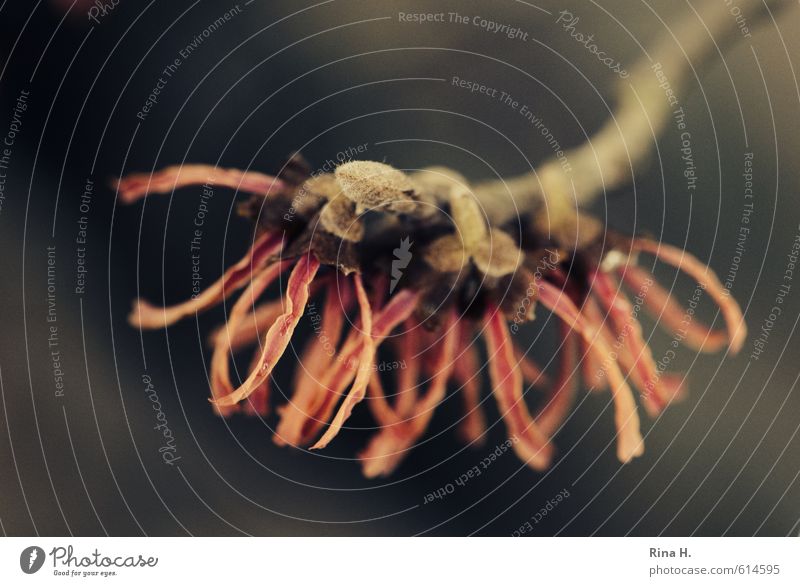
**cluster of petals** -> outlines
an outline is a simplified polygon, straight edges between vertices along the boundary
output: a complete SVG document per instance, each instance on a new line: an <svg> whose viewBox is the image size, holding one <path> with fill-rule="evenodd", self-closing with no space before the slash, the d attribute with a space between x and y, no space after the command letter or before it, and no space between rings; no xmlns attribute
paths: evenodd
<svg viewBox="0 0 800 586"><path fill-rule="evenodd" d="M506 280L481 259L478 251L458 264L459 275L467 268L480 276L486 292L472 291L469 304L464 302L465 280L456 277L447 282L447 296L435 297L443 275L430 265L418 270L390 294L388 269L369 263L336 262L326 251L332 246L359 244L329 223L290 233L278 224L259 223L247 254L202 293L181 304L160 308L138 299L129 320L141 329L162 328L211 308L238 294L223 324L211 336L211 406L222 416L245 414L265 416L271 413L270 381L277 362L297 356L291 395L278 409L273 439L276 444L323 449L338 436L359 404L367 405L378 426L359 455L364 475L373 477L391 474L427 432L436 409L452 391L461 395L464 412L458 432L467 444L483 443L487 429L481 393L484 370L516 454L534 470L547 469L554 456L553 438L569 414L580 381L590 390L608 391L614 408L617 458L625 463L644 451L636 394L647 415L654 416L685 393L685 376L659 368L638 321L641 308L684 345L698 351L740 350L747 332L739 306L707 266L683 250L645 238L624 238L602 256L583 255L581 271L572 270L571 262L581 251L571 251L542 271L542 250L524 250L501 233L492 233L506 249L488 252L504 258L512 251L520 259ZM120 199L129 204L153 193L172 193L176 188L210 182L252 194L265 207L273 196L285 203L304 186L303 179L192 164L123 178L116 183ZM722 330L700 324L637 260L646 254L691 276L718 306ZM559 319L559 362L554 380L543 374L512 334L522 306L528 319L541 307ZM311 300L321 309L315 331L300 352L286 352ZM244 380L231 380L231 360L246 349L253 353ZM420 258L448 247L453 234L420 245ZM381 350L389 351L403 367L381 375ZM327 198L315 212L318 225L325 207L342 206L341 200ZM541 394L533 413L525 396L532 389ZM279 283L282 296L266 300L270 287ZM485 362L480 358L479 341L485 345ZM393 393L384 391L391 376Z"/></svg>

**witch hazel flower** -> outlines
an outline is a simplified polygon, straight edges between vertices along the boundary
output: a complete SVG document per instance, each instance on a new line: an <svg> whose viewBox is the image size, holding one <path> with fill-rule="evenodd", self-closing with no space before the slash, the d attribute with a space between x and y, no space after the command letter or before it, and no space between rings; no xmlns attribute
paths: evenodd
<svg viewBox="0 0 800 586"><path fill-rule="evenodd" d="M366 477L389 476L427 433L436 409L452 389L461 396L464 413L457 433L469 445L483 442L488 427L481 407L484 369L515 453L534 470L546 470L556 453L553 438L568 416L581 380L589 389L608 392L614 407L617 458L624 463L644 453L638 402L651 417L685 394L684 376L661 370L643 336L638 318L640 307L684 345L698 351L740 350L747 332L739 307L710 269L689 253L661 242L609 232L584 213L563 214L557 227L546 231L524 214L517 222L495 221L497 202L453 170L435 166L408 174L380 162L362 161L343 163L333 173L313 174L303 158L295 154L277 176L201 165L172 166L158 173L129 175L116 183L120 199L130 204L148 195L208 183L252 194L238 209L254 223L253 243L243 258L194 299L169 307L157 307L142 299L135 302L129 320L140 329L163 328L237 296L224 323L211 335L210 405L222 417L237 414L265 416L271 413L270 381L276 364L283 359L310 301L314 299L315 331L297 358L291 398L277 409L275 444L322 450L338 437L355 409L368 408L379 427L358 456ZM692 277L719 307L724 329L713 329L689 318L681 304L637 261L646 254ZM558 317L560 363L552 381L516 343L514 333L544 311ZM245 380L232 380L231 360L247 349L251 352ZM403 367L381 375L381 357L390 352ZM537 410L530 410L525 393L534 386L543 393ZM281 299L265 299L268 289L279 280L286 285ZM407 242L401 278L396 278L398 244ZM482 339L487 354L484 366L478 348ZM634 296L633 304L622 286Z"/></svg>

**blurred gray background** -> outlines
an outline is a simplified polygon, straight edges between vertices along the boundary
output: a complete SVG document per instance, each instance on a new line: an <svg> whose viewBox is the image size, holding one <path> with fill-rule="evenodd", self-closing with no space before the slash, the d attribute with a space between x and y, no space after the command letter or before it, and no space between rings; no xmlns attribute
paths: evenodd
<svg viewBox="0 0 800 586"><path fill-rule="evenodd" d="M87 19L92 3L8 1L0 6L0 136L6 136L20 92L30 92L7 163L0 216L2 324L0 339L0 523L8 535L409 535L510 535L564 488L571 493L529 535L796 535L800 518L800 463L797 322L800 306L800 280L791 287L759 360L750 360L754 340L771 313L799 228L798 198L800 151L796 57L800 48L800 9L795 6L721 45L721 54L697 66L698 77L680 95L692 133L699 184L694 199L686 194L679 135L672 124L658 142L659 156L637 170L635 185L603 197L594 210L609 226L627 232L648 232L697 254L725 279L734 261L743 207L745 153L753 153L754 204L751 229L731 291L744 308L751 333L740 356L679 354L672 367L688 372L690 395L656 421L645 420L646 454L625 467L614 457L612 417L604 395L584 397L556 441L560 451L552 469L539 475L506 455L481 476L441 501L423 505L424 496L455 480L506 438L502 424L493 427L485 448L464 449L453 433L435 434L387 480L364 480L353 458L371 432L350 430L320 454L277 448L270 440L275 419L215 419L207 403L207 335L224 315L220 309L162 332L138 333L124 320L135 295L175 302L192 294L189 245L199 189L129 207L116 207L109 178L187 161L274 171L288 153L300 148L315 167L351 146L367 143L366 157L407 169L444 163L475 179L518 173L551 155L550 147L517 112L492 99L452 86L453 75L507 91L542 117L562 146L578 145L610 115L615 77L555 22L562 9L581 17L577 27L626 66L641 56L640 49L692 8L685 2L620 0L553 2L478 2L254 1L240 6L225 24L204 38L201 32L235 5L224 2L121 2L94 22ZM246 249L250 227L232 212L233 196L218 189L206 225L202 266L210 281ZM398 12L456 12L522 28L528 40L511 39L471 25L399 23ZM141 379L150 375L176 440L180 467L163 464L154 414ZM56 396L48 320L48 250L56 249L53 289L64 394ZM78 218L88 216L85 293L76 295ZM182 57L144 121L136 117L166 66ZM437 414L430 429L441 430L460 414L450 406ZM288 393L291 365L281 364L274 393ZM695 285L680 276L673 287L687 299ZM94 186L88 211L79 206L88 179ZM654 355L665 352L668 337L654 333ZM532 354L546 363L552 350L545 343ZM373 426L364 409L355 416L354 425ZM709 320L715 309L705 300L698 311ZM186 59L180 55L198 35L202 39ZM485 402L491 423L498 419L492 400ZM658 275L671 286L675 273L665 269Z"/></svg>

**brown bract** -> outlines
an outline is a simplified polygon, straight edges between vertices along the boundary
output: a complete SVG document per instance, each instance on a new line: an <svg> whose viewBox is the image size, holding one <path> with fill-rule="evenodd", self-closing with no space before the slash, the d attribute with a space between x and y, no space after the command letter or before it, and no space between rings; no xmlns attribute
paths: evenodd
<svg viewBox="0 0 800 586"><path fill-rule="evenodd" d="M523 254L509 234L493 228L488 235L488 239L480 241L475 247L473 253L473 260L477 268L488 277L498 278L514 273L523 262Z"/></svg>
<svg viewBox="0 0 800 586"><path fill-rule="evenodd" d="M320 224L323 229L332 234L344 240L352 242L357 242L361 241L364 235L364 228L363 223L360 217L356 212L356 204L351 200L342 195L338 195L324 205L320 214Z"/></svg>
<svg viewBox="0 0 800 586"><path fill-rule="evenodd" d="M340 165L335 172L336 178L344 194L355 203L366 209L378 209L382 208L386 211L400 212L411 211L415 208L414 187L412 182L408 176L400 171L383 163L372 161L354 161Z"/></svg>

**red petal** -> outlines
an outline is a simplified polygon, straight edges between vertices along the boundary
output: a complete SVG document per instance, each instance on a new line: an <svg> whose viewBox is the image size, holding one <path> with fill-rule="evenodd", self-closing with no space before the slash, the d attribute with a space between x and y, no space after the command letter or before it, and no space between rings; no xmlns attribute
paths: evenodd
<svg viewBox="0 0 800 586"><path fill-rule="evenodd" d="M283 298L265 302L257 306L254 311L248 313L237 326L237 330L232 330L228 324L224 324L213 331L210 337L212 348L216 341L218 336L225 336L229 338L231 352L236 352L256 342L283 312Z"/></svg>
<svg viewBox="0 0 800 586"><path fill-rule="evenodd" d="M399 417L406 418L411 415L417 400L417 390L419 382L421 360L418 330L418 326L409 320L406 326L406 331L398 340L396 346L399 361L406 366L397 373L397 396L395 404L395 410Z"/></svg>
<svg viewBox="0 0 800 586"><path fill-rule="evenodd" d="M557 288L545 281L540 281L539 301L580 334L588 344L597 349L604 358L603 363L608 362L607 376L612 390L615 406L615 423L617 431L617 456L624 463L643 453L644 445L639 426L639 419L633 394L618 366L610 357L611 352L597 325L590 324L580 313L572 301Z"/></svg>
<svg viewBox="0 0 800 586"><path fill-rule="evenodd" d="M262 195L285 189L285 184L278 178L257 172L234 169L225 169L209 165L189 164L178 166L171 166L154 173L137 173L128 175L116 181L114 187L118 189L120 200L127 205L151 194L159 193L164 194L185 186L206 184L232 188L240 191Z"/></svg>
<svg viewBox="0 0 800 586"><path fill-rule="evenodd" d="M365 477L370 478L389 475L395 470L405 456L412 442L408 441L409 435L407 431L407 426L401 423L390 427L386 427L372 437L365 448L358 456L362 464L362 472Z"/></svg>
<svg viewBox="0 0 800 586"><path fill-rule="evenodd" d="M522 373L524 381L535 386L545 386L549 384L549 378L544 374L539 366L521 350L516 345L514 349L515 355L515 359Z"/></svg>
<svg viewBox="0 0 800 586"><path fill-rule="evenodd" d="M485 444L486 424L485 417L480 405L480 363L478 354L473 341L471 329L462 321L459 325L461 329L460 346L456 353L456 357L453 369L454 378L461 387L460 391L464 400L465 416L459 428L459 433L467 443L479 445Z"/></svg>
<svg viewBox="0 0 800 586"><path fill-rule="evenodd" d="M644 403L649 415L653 417L657 416L661 410L672 402L682 400L686 395L685 375L674 373L662 375L659 386L655 390L658 395L658 401L649 400Z"/></svg>
<svg viewBox="0 0 800 586"><path fill-rule="evenodd" d="M268 376L253 392L250 396L247 401L242 404L242 412L246 415L263 417L269 414L270 380ZM258 367L260 356L260 349L256 349L251 362L249 371L252 372Z"/></svg>
<svg viewBox="0 0 800 586"><path fill-rule="evenodd" d="M674 334L681 332L683 344L693 350L707 352L715 352L720 350L728 344L728 335L726 331L710 329L695 319L685 320L685 311L674 299L671 294L657 283L654 276L641 268L633 266L618 270L628 288L643 300L644 307L657 321L659 325L669 333Z"/></svg>
<svg viewBox="0 0 800 586"><path fill-rule="evenodd" d="M549 397L535 419L543 434L552 437L559 429L566 417L573 402L577 388L576 373L577 366L576 362L577 338L567 326L561 323L561 347L559 354L561 359L558 378Z"/></svg>
<svg viewBox="0 0 800 586"><path fill-rule="evenodd" d="M580 339L580 365L585 385L592 391L600 391L608 388L608 384L605 375L603 374L601 361L599 360L596 352L582 339Z"/></svg>
<svg viewBox="0 0 800 586"><path fill-rule="evenodd" d="M635 239L633 243L633 249L647 252L691 276L711 297L719 307L727 327L729 345L732 353L737 353L741 348L746 338L747 330L739 305L718 279L712 270L692 255L681 249L668 245L644 239Z"/></svg>
<svg viewBox="0 0 800 586"><path fill-rule="evenodd" d="M495 398L511 439L516 438L514 448L519 457L535 470L543 470L549 466L552 454L552 445L547 437L533 420L524 399L522 373L516 366L513 346L504 317L497 307L489 306L486 311L484 337L487 345L489 373Z"/></svg>
<svg viewBox="0 0 800 586"><path fill-rule="evenodd" d="M412 446L424 433L431 420L436 406L445 398L447 383L452 372L454 354L458 338L458 328L452 315L447 323L444 336L440 341L441 350L438 354L433 376L427 393L416 405L412 418L384 428L372 438L365 449L358 457L362 462L362 473L369 478L390 474L399 464Z"/></svg>
<svg viewBox="0 0 800 586"><path fill-rule="evenodd" d="M283 261L269 266L254 278L233 306L226 325L216 336L211 362L211 369L210 376L211 380L212 396L217 399L233 392L233 388L230 378L229 357L231 353L232 339L229 333L238 331L242 321L246 318L249 308L253 307L257 299L276 278L287 268L291 261Z"/></svg>
<svg viewBox="0 0 800 586"><path fill-rule="evenodd" d="M581 337L581 342L584 362L591 362L591 371L587 371L584 365L584 374L588 381L593 381L604 389L608 388L608 382L606 373L607 367L605 363L612 361L613 356L604 355L598 347L591 345ZM613 350L617 346L614 335L608 326L604 315L594 297L587 296L581 310L585 316L587 321L596 325L604 339L607 347ZM624 353L624 347L621 352L617 352L616 358L619 360L620 355Z"/></svg>
<svg viewBox="0 0 800 586"><path fill-rule="evenodd" d="M217 336L224 333L226 327L230 336L230 351L236 352L252 344L266 334L269 328L283 312L284 298L279 298L259 304L254 311L248 313L242 320L235 331L225 324L215 329L209 337L212 347L215 342ZM314 297L320 289L320 282L317 278L310 286L310 297Z"/></svg>
<svg viewBox="0 0 800 586"><path fill-rule="evenodd" d="M278 445L300 445L302 429L313 412L313 407L320 392L320 381L333 362L347 313L351 307L353 295L349 279L339 280L332 278L323 308L321 324L313 339L307 346L300 360L296 372L292 397L281 410L281 416L273 440Z"/></svg>
<svg viewBox="0 0 800 586"><path fill-rule="evenodd" d="M220 406L233 405L246 398L267 378L287 347L296 326L304 311L309 295L309 285L315 276L320 264L316 257L309 253L298 260L288 280L286 298L286 312L279 317L267 333L259 362L259 367L251 373L239 389L225 396L211 401Z"/></svg>
<svg viewBox="0 0 800 586"><path fill-rule="evenodd" d="M227 270L221 278L196 297L180 304L168 307L156 307L143 300L137 300L129 317L129 322L135 327L146 329L166 327L173 324L181 319L214 306L247 283L253 272L260 270L265 262L282 247L282 235L262 234L243 258Z"/></svg>
<svg viewBox="0 0 800 586"><path fill-rule="evenodd" d="M326 372L326 376L319 383L324 392L313 409L309 412L313 414L304 427L301 442L310 441L324 424L329 421L336 403L352 380L356 373L353 367L361 350L360 336L352 331L335 360L336 364ZM373 321L372 335L376 350L393 329L412 314L418 302L419 295L405 288L393 296L389 303L378 312Z"/></svg>
<svg viewBox="0 0 800 586"><path fill-rule="evenodd" d="M369 387L370 409L379 425L385 427L396 425L412 414L416 401L419 372L419 360L415 358L417 350L417 330L409 318L406 322L406 332L399 336L395 345L399 362L404 366L397 372L397 396L395 406L390 405L382 385L379 372L373 372Z"/></svg>
<svg viewBox="0 0 800 586"><path fill-rule="evenodd" d="M645 402L652 403L652 408L660 411L665 405L662 401L663 391L658 370L650 349L643 338L641 326L634 316L635 312L634 308L611 277L597 271L594 276L594 292L608 312L612 327L616 334L616 340L621 341L625 349L625 366L630 372L631 378L638 387Z"/></svg>
<svg viewBox="0 0 800 586"><path fill-rule="evenodd" d="M685 389L682 383L682 377L664 373L655 376L647 374L638 364L634 356L640 355L640 351L630 349L632 344L622 344L621 339L633 335L628 331L623 335L621 330L612 333L605 316L594 299L589 296L584 305L583 311L588 321L593 323L602 330L607 344L616 354L616 359L623 371L640 391L643 403L649 415L656 416L673 400L683 397ZM598 362L599 379L605 381L604 367L601 361L602 357ZM595 355L597 351L591 350L591 355Z"/></svg>
<svg viewBox="0 0 800 586"><path fill-rule="evenodd" d="M368 405L373 416L380 426L389 426L395 424L400 420L392 407L387 400L380 377L379 372L373 372L368 387Z"/></svg>
<svg viewBox="0 0 800 586"><path fill-rule="evenodd" d="M371 376L374 362L375 346L372 336L372 313L362 281L360 274L355 274L354 277L361 318L361 348L358 360L358 371L352 387L335 416L328 429L311 449L320 449L326 447L341 429L344 423L350 416L355 405L363 399Z"/></svg>
<svg viewBox="0 0 800 586"><path fill-rule="evenodd" d="M428 421L432 418L434 409L446 396L447 383L453 370L455 350L458 340L459 330L454 313L445 324L445 331L439 343L439 350L436 362L433 366L432 373L432 379L428 390L422 398L417 402L414 410L415 416L415 424L419 427L426 427Z"/></svg>

